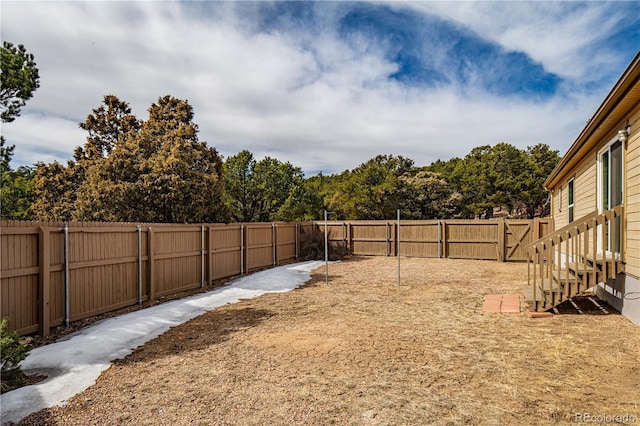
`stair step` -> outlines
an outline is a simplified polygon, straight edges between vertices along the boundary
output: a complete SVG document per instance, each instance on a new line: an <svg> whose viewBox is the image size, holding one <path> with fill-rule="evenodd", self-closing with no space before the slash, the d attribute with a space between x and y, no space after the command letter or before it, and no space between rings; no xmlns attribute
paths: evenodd
<svg viewBox="0 0 640 426"><path fill-rule="evenodd" d="M594 270L593 266L589 264L568 262L567 265L568 270L572 272L575 275L579 275L581 276L585 274L592 274Z"/></svg>
<svg viewBox="0 0 640 426"><path fill-rule="evenodd" d="M593 264L594 263L600 265L603 263L603 253L597 253L595 256L593 253L589 252L584 254L584 258L589 262ZM607 253L604 257L604 260L608 262L616 260L619 263L624 265L625 263L624 261L619 259L615 259L613 255L611 253Z"/></svg>
<svg viewBox="0 0 640 426"><path fill-rule="evenodd" d="M556 282L561 284L562 286L566 283L574 283L578 282L578 278L569 270L560 270L562 271L555 270L557 271L553 271L553 277Z"/></svg>

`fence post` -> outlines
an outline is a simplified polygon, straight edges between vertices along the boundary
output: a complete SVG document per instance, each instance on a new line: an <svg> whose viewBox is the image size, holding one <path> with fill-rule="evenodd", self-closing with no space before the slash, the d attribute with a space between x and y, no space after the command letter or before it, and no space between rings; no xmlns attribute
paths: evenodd
<svg viewBox="0 0 640 426"><path fill-rule="evenodd" d="M441 223L439 219L437 222L437 247L438 253L437 257L440 258L441 258L441 248L442 250L441 243Z"/></svg>
<svg viewBox="0 0 640 426"><path fill-rule="evenodd" d="M397 254L397 226L390 226L390 255L392 256L396 256Z"/></svg>
<svg viewBox="0 0 640 426"><path fill-rule="evenodd" d="M69 290L70 282L69 257L69 238L68 225L66 222L63 227L64 237L64 279L65 309L64 325L69 328L70 322L70 288Z"/></svg>
<svg viewBox="0 0 640 426"><path fill-rule="evenodd" d="M327 210L324 210L324 240L325 272L325 283L328 284L328 225L327 221L328 222L327 218L328 218Z"/></svg>
<svg viewBox="0 0 640 426"><path fill-rule="evenodd" d="M147 238L148 246L148 269L149 267L148 276L148 287L149 301L155 300L155 261L154 254L155 238L153 230L150 226L148 229L148 240Z"/></svg>
<svg viewBox="0 0 640 426"><path fill-rule="evenodd" d="M213 230L211 226L208 226L208 259L207 278L207 282L209 286L212 283L213 271Z"/></svg>
<svg viewBox="0 0 640 426"><path fill-rule="evenodd" d="M386 255L388 258L390 254L389 241L389 222L386 222L385 225L385 241Z"/></svg>
<svg viewBox="0 0 640 426"><path fill-rule="evenodd" d="M200 287L202 288L204 287L205 277L205 229L204 225L201 225L201 280Z"/></svg>
<svg viewBox="0 0 640 426"><path fill-rule="evenodd" d="M401 233L401 218L400 209L398 209L397 212L397 225L398 229L397 236L397 256L398 260L397 281L397 285L400 286L401 278L401 269L400 271L401 263L400 257Z"/></svg>
<svg viewBox="0 0 640 426"><path fill-rule="evenodd" d="M241 224L240 231L240 263L241 261L240 269L241 275L244 275L244 271L248 255L247 251L245 247L245 241L246 235L245 231L244 224Z"/></svg>
<svg viewBox="0 0 640 426"><path fill-rule="evenodd" d="M441 222L441 228L442 248L442 258L447 258L449 254L448 255L447 244L447 224L446 220Z"/></svg>
<svg viewBox="0 0 640 426"><path fill-rule="evenodd" d="M141 226L137 224L136 229L137 233L138 251L138 277L137 282L138 280L138 305L142 305L142 245L141 230Z"/></svg>
<svg viewBox="0 0 640 426"><path fill-rule="evenodd" d="M278 262L277 255L278 257L277 242L277 228L276 224L272 222L272 241L273 255L272 253L273 261L273 267L277 266Z"/></svg>
<svg viewBox="0 0 640 426"><path fill-rule="evenodd" d="M497 238L498 238L497 243L497 261L505 262L505 233L506 232L505 221L504 219L500 219L498 223Z"/></svg>
<svg viewBox="0 0 640 426"><path fill-rule="evenodd" d="M50 228L39 227L39 295L39 332L41 336L46 337L50 334L50 265L51 261L50 256Z"/></svg>
<svg viewBox="0 0 640 426"><path fill-rule="evenodd" d="M347 232L348 230L348 253L353 254L354 250L353 243L353 223L351 222L349 222Z"/></svg>
<svg viewBox="0 0 640 426"><path fill-rule="evenodd" d="M295 259L297 260L299 256L299 226L298 222L295 222Z"/></svg>

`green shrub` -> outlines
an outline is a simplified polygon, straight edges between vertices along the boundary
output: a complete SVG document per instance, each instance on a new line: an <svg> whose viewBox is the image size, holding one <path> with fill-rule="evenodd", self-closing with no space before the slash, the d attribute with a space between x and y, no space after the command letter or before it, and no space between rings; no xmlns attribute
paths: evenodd
<svg viewBox="0 0 640 426"><path fill-rule="evenodd" d="M0 323L0 357L1 363L0 380L2 392L8 391L18 387L22 378L22 373L18 364L27 357L29 353L29 349L22 343L17 333L8 329L8 318L3 318Z"/></svg>

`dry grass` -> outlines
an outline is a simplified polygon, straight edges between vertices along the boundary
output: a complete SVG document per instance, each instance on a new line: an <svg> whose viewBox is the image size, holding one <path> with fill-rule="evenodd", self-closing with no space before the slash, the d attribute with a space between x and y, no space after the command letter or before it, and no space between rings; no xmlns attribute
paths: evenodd
<svg viewBox="0 0 640 426"><path fill-rule="evenodd" d="M94 425L139 424L377 424L381 425L422 424L569 424L577 413L640 416L640 329L619 315L559 315L549 319L530 320L525 314L492 314L480 312L486 294L522 293L526 278L526 265L442 259L402 259L402 286L396 286L396 258L353 258L330 266L331 281L325 286L321 269L308 285L285 294L269 295L220 308L173 329L144 346L103 373L96 384L61 407L45 410L24 420L24 424Z"/></svg>

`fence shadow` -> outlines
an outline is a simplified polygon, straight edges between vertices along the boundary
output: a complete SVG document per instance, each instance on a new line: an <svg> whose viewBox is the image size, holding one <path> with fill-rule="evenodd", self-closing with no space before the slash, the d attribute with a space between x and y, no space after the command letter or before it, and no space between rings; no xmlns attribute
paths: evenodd
<svg viewBox="0 0 640 426"><path fill-rule="evenodd" d="M120 365L155 359L177 354L183 354L187 352L202 350L225 341L235 334L253 327L275 315L273 311L248 307L235 308L232 304L230 309L215 309L171 329L137 349L131 354L122 359L114 361L114 365Z"/></svg>

